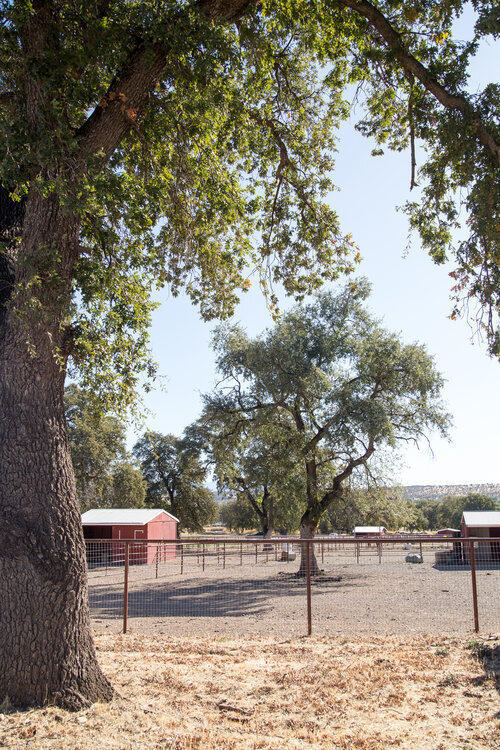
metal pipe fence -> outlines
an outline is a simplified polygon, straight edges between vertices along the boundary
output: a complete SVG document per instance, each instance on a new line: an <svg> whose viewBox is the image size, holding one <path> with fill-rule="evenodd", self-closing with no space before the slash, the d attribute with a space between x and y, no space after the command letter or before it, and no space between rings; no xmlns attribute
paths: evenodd
<svg viewBox="0 0 500 750"><path fill-rule="evenodd" d="M446 634L497 630L500 623L500 539L424 537L416 536L382 538L318 537L308 540L289 538L188 538L180 540L87 540L89 602L94 623L98 629L120 625L122 630L163 631L188 635L295 635L301 632L324 634L355 634L364 632L400 635L406 633Z"/></svg>

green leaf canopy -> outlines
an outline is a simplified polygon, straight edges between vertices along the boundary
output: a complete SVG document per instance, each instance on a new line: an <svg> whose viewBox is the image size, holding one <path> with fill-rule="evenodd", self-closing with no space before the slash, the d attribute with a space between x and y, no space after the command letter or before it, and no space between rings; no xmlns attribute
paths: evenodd
<svg viewBox="0 0 500 750"><path fill-rule="evenodd" d="M499 303L498 206L498 87L493 83L472 96L466 92L470 64L481 40L497 33L497 7L489 1L475 0L476 24L467 43L452 39L453 23L465 8L463 0L379 0L376 5L364 0L274 0L258 3L242 0L154 3L149 0L72 1L40 0L1 0L0 55L0 262L27 272L34 307L41 287L72 289L72 301L62 325L72 331L71 360L95 391L122 402L129 402L142 374L154 371L146 343L153 289L167 284L175 295L184 289L206 319L230 315L241 292L255 279L275 303L273 283L299 298L354 267L359 257L348 230L341 227L330 196L337 129L353 110L353 92L362 105L358 128L383 148L399 150L421 142L428 156L418 176L412 166L412 186L418 179L423 199L407 204L411 225L419 231L424 245L437 262L454 257L457 301L465 296L476 300L492 352L498 350L496 317ZM78 225L79 245L69 262L51 238L34 252L20 245L23 205L37 195L48 202L53 196Z"/></svg>

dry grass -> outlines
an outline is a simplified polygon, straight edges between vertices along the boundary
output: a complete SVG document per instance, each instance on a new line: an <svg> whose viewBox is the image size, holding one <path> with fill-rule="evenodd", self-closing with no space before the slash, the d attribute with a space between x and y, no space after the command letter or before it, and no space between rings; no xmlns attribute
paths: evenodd
<svg viewBox="0 0 500 750"><path fill-rule="evenodd" d="M280 642L268 639L175 639L131 635L101 635L97 639L101 664L121 695L110 704L100 704L77 714L67 714L55 708L0 714L0 747L73 750L103 750L111 748L120 750L262 748L362 748L366 750L385 750L392 747L440 750L470 750L499 747L498 699L493 676L472 654L466 643L456 638L442 638L437 641L424 637L408 639L372 638L307 638Z"/></svg>

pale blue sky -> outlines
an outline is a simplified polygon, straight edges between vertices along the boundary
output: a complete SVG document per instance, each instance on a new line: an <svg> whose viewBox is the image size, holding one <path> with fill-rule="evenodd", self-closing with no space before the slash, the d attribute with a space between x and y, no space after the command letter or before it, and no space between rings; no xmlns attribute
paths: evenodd
<svg viewBox="0 0 500 750"><path fill-rule="evenodd" d="M359 272L370 279L373 289L370 305L374 313L382 318L386 327L400 333L407 342L424 342L446 380L444 395L454 421L450 443L434 436L431 441L434 457L426 447L405 449L399 480L404 484L450 484L500 482L499 435L500 408L499 363L487 357L484 344L471 343L471 330L465 321L451 321L448 317L451 308L449 268L435 266L414 237L412 249L406 254L408 227L406 217L395 209L409 197L409 154L391 154L376 158L369 156L373 144L356 133L350 123L341 130L334 180L343 190L332 195L331 202L340 215L343 231L352 233L363 257ZM152 331L152 350L164 382L163 390L156 390L148 395L145 402L150 412L146 424L151 429L178 434L199 415L201 404L200 394L210 389L215 381L214 358L210 347L211 325L201 321L196 309L183 297L174 300L166 289L160 296L161 305L154 315ZM244 296L234 318L253 335L272 324L263 297L255 290ZM486 44L475 62L471 90L493 79L498 57L492 44ZM463 35L467 25L459 25L457 35Z"/></svg>

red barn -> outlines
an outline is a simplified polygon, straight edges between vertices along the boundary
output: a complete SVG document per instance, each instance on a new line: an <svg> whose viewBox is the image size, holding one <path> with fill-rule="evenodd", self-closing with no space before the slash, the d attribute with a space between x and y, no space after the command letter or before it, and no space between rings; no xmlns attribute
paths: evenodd
<svg viewBox="0 0 500 750"><path fill-rule="evenodd" d="M82 523L85 540L129 540L176 540L178 519L171 514L161 509L92 509L82 514ZM130 549L130 564L143 564L155 562L159 557L163 560L175 557L176 544L131 544ZM124 553L125 545L115 544L91 545L87 544L89 555L89 562L105 563L110 562L116 564L124 561Z"/></svg>

